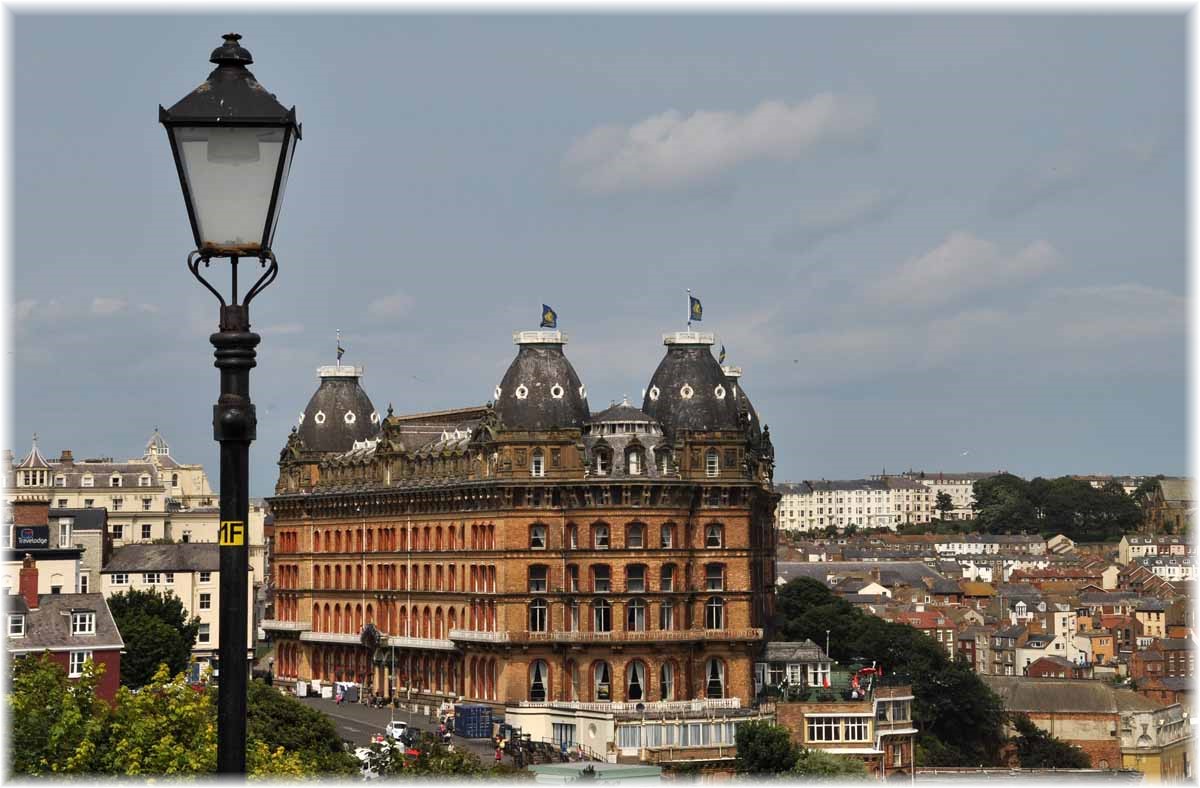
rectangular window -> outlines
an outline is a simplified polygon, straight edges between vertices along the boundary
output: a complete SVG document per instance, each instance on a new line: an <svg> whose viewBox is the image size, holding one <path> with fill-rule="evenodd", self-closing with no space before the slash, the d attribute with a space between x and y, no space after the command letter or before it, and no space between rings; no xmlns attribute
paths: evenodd
<svg viewBox="0 0 1200 788"><path fill-rule="evenodd" d="M58 508L67 508L68 499L58 499Z"/></svg>
<svg viewBox="0 0 1200 788"><path fill-rule="evenodd" d="M120 476L115 476L110 479L110 486L115 488L117 487L121 487L122 480Z"/></svg>
<svg viewBox="0 0 1200 788"><path fill-rule="evenodd" d="M128 584L129 580L129 577L127 573L114 573L112 576L112 585L119 585L123 586Z"/></svg>
<svg viewBox="0 0 1200 788"><path fill-rule="evenodd" d="M846 741L860 742L869 740L869 729L868 718L862 717L857 718L849 718L845 720L844 737Z"/></svg>
<svg viewBox="0 0 1200 788"><path fill-rule="evenodd" d="M123 504L123 498L119 497L114 497L112 500L112 506L114 511L121 511Z"/></svg>
<svg viewBox="0 0 1200 788"><path fill-rule="evenodd" d="M675 619L674 614L674 604L670 603L664 602L660 608L660 629L666 631L675 629L674 623Z"/></svg>
<svg viewBox="0 0 1200 788"><path fill-rule="evenodd" d="M152 525L148 523L141 525L141 538L144 540L148 540L152 538Z"/></svg>
<svg viewBox="0 0 1200 788"><path fill-rule="evenodd" d="M669 525L663 525L661 528L661 547L664 549L669 549L673 547L673 528Z"/></svg>
<svg viewBox="0 0 1200 788"><path fill-rule="evenodd" d="M806 719L807 742L835 742L841 740L840 718L835 717L812 717Z"/></svg>
<svg viewBox="0 0 1200 788"><path fill-rule="evenodd" d="M594 541L594 547L597 549L608 549L609 545L609 531L607 525L597 525L593 527Z"/></svg>
<svg viewBox="0 0 1200 788"><path fill-rule="evenodd" d="M84 508L92 508L94 504L94 499L90 498L84 498Z"/></svg>
<svg viewBox="0 0 1200 788"><path fill-rule="evenodd" d="M627 591L641 593L645 591L645 577L646 567L642 565L631 565L627 567Z"/></svg>
<svg viewBox="0 0 1200 788"><path fill-rule="evenodd" d="M92 653L89 649L85 651L74 651L70 652L69 663L69 677L73 678L81 676L85 662L92 658Z"/></svg>
<svg viewBox="0 0 1200 788"><path fill-rule="evenodd" d="M548 567L535 565L529 568L529 590L532 592L543 592L547 591L548 581Z"/></svg>
<svg viewBox="0 0 1200 788"><path fill-rule="evenodd" d="M718 564L710 564L706 566L706 590L715 591L723 590L724 586L724 565Z"/></svg>
<svg viewBox="0 0 1200 788"><path fill-rule="evenodd" d="M174 573L170 572L166 572L168 573L164 573L164 584L173 584L174 580Z"/></svg>
<svg viewBox="0 0 1200 788"><path fill-rule="evenodd" d="M568 591L571 592L579 592L579 567L572 565L567 567Z"/></svg>
<svg viewBox="0 0 1200 788"><path fill-rule="evenodd" d="M531 537L530 541L531 549L546 549L546 526L542 525L535 525L531 527Z"/></svg>
<svg viewBox="0 0 1200 788"><path fill-rule="evenodd" d="M197 639L197 643L210 643L210 624L200 624Z"/></svg>
<svg viewBox="0 0 1200 788"><path fill-rule="evenodd" d="M209 571L200 571L199 574L199 583L203 584L207 584L211 582L211 577L212 573Z"/></svg>
<svg viewBox="0 0 1200 788"><path fill-rule="evenodd" d="M143 573L143 583L151 585L155 585L161 582L160 572L150 572L148 573Z"/></svg>
<svg viewBox="0 0 1200 788"><path fill-rule="evenodd" d="M661 567L660 590L664 592L672 592L674 589L674 565L667 564Z"/></svg>
<svg viewBox="0 0 1200 788"><path fill-rule="evenodd" d="M611 591L611 581L609 567L605 565L599 565L592 568L593 574L593 591L599 593L606 593Z"/></svg>
<svg viewBox="0 0 1200 788"><path fill-rule="evenodd" d="M824 687L830 676L830 667L829 663L818 663L816 664L810 664L807 669L807 679L809 687Z"/></svg>
<svg viewBox="0 0 1200 788"><path fill-rule="evenodd" d="M90 585L88 573L84 572L79 575L79 593L84 594L89 593L89 585Z"/></svg>
<svg viewBox="0 0 1200 788"><path fill-rule="evenodd" d="M67 523L59 523L59 547L70 547L71 533L71 526L69 522Z"/></svg>
<svg viewBox="0 0 1200 788"><path fill-rule="evenodd" d="M92 476L84 476L81 480L81 487L90 488L94 486L94 481Z"/></svg>
<svg viewBox="0 0 1200 788"><path fill-rule="evenodd" d="M25 634L24 614L10 614L8 617L8 636L14 638L23 638Z"/></svg>
<svg viewBox="0 0 1200 788"><path fill-rule="evenodd" d="M144 511L148 511L151 509L152 499L150 498L143 498L142 501Z"/></svg>
<svg viewBox="0 0 1200 788"><path fill-rule="evenodd" d="M123 540L124 528L124 524L112 524L112 535L113 539L119 540Z"/></svg>
<svg viewBox="0 0 1200 788"><path fill-rule="evenodd" d="M199 593L199 599L198 608L201 610L207 610L211 609L211 593L205 592Z"/></svg>
<svg viewBox="0 0 1200 788"><path fill-rule="evenodd" d="M72 635L94 635L96 631L95 624L95 612L85 611L83 612L72 612L72 619L71 628Z"/></svg>

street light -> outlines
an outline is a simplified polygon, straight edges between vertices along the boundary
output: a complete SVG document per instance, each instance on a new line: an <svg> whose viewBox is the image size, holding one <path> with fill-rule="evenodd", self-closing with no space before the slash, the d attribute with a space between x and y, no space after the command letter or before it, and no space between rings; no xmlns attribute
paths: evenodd
<svg viewBox="0 0 1200 788"><path fill-rule="evenodd" d="M187 259L189 270L220 302L219 331L210 337L220 375L220 395L213 411L214 438L220 443L220 581L218 731L217 772L245 773L247 666L247 574L248 464L249 446L256 436L256 413L249 395L249 374L260 337L250 330L248 308L251 300L274 280L279 269L271 248L295 144L301 135L294 108L286 109L245 68L253 61L250 53L239 45L240 36L231 32L209 58L216 66L205 82L168 109L159 106L159 120L166 128L196 246ZM200 272L214 257L230 260L231 296L228 301ZM238 259L257 258L261 273L238 304Z"/></svg>

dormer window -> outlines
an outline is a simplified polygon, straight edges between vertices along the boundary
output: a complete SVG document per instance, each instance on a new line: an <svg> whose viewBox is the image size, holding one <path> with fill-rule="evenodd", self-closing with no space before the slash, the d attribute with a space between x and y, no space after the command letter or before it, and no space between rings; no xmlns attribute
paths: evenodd
<svg viewBox="0 0 1200 788"><path fill-rule="evenodd" d="M94 611L77 611L71 613L71 631L72 635L92 635L96 634L96 616Z"/></svg>
<svg viewBox="0 0 1200 788"><path fill-rule="evenodd" d="M113 475L110 479L110 487L121 487L122 480L119 475Z"/></svg>
<svg viewBox="0 0 1200 788"><path fill-rule="evenodd" d="M23 638L25 635L25 618L23 614L10 614L8 617L8 637L13 638Z"/></svg>
<svg viewBox="0 0 1200 788"><path fill-rule="evenodd" d="M85 474L81 479L81 487L89 488L94 486L94 477L90 474Z"/></svg>
<svg viewBox="0 0 1200 788"><path fill-rule="evenodd" d="M147 487L151 486L151 478L149 474L142 474L139 478L138 483L140 487Z"/></svg>
<svg viewBox="0 0 1200 788"><path fill-rule="evenodd" d="M54 487L66 487L66 479L65 475L55 475L54 482Z"/></svg>
<svg viewBox="0 0 1200 788"><path fill-rule="evenodd" d="M612 464L611 455L607 449L600 449L596 451L594 464L596 476L602 476L610 474Z"/></svg>
<svg viewBox="0 0 1200 788"><path fill-rule="evenodd" d="M628 475L642 475L642 458L641 451L635 448L631 448L626 451L625 462Z"/></svg>

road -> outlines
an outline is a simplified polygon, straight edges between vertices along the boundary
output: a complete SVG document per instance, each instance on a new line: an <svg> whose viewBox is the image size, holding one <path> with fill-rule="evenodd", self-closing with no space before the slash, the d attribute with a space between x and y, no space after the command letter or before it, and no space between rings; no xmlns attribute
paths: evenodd
<svg viewBox="0 0 1200 788"><path fill-rule="evenodd" d="M344 703L338 706L333 700L311 697L297 698L297 700L322 712L333 721L342 739L353 742L355 746L368 746L373 735L382 734L387 722L393 718L407 722L411 726L426 732L436 732L438 724L425 715L411 713L400 710L378 709L361 704ZM494 762L494 747L486 740L472 740L454 736L453 742L456 749L464 748L479 756L485 764Z"/></svg>

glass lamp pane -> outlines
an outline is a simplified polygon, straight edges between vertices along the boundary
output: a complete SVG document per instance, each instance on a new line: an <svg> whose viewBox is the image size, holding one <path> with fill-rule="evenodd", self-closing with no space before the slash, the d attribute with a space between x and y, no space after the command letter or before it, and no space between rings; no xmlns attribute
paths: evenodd
<svg viewBox="0 0 1200 788"><path fill-rule="evenodd" d="M237 248L256 253L261 247L285 130L281 128L181 127L174 129L202 247Z"/></svg>
<svg viewBox="0 0 1200 788"><path fill-rule="evenodd" d="M267 241L268 245L272 245L275 232L281 209L297 139L295 131L289 129L287 135L287 149L285 153L282 173L274 210L274 214L271 218L271 226Z"/></svg>

